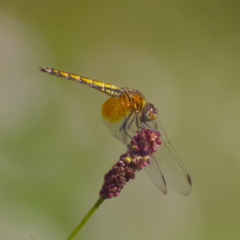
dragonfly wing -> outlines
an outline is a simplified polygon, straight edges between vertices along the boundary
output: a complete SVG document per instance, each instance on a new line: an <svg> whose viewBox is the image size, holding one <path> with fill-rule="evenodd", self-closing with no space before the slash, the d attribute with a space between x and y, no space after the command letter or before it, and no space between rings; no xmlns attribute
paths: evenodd
<svg viewBox="0 0 240 240"><path fill-rule="evenodd" d="M160 189L162 193L167 194L167 188L165 179L163 174L157 163L154 159L152 159L150 165L144 168L146 172L156 186Z"/></svg>
<svg viewBox="0 0 240 240"><path fill-rule="evenodd" d="M124 104L122 103L123 101L120 95L117 97L112 97L110 98L103 104L102 109L102 115L103 121L105 125L108 129L112 135L122 142L123 144L127 145L131 140L131 139L138 129L135 123L136 114L133 110L132 113L129 108Z"/></svg>
<svg viewBox="0 0 240 240"><path fill-rule="evenodd" d="M156 153L154 153L153 158L149 166L145 168L149 176L158 188L165 194L167 193L167 189L166 185L171 187L172 189L181 194L186 195L190 193L191 189L191 180L189 175L184 165L170 143L164 130L159 120L155 119L147 122L148 126L153 128L161 134L160 137L162 143L159 147ZM126 107L122 102L121 97L112 97L104 103L102 110L103 119L106 126L109 129L110 133L124 144L127 145L130 141L135 133L135 132L140 130L139 125L140 121L139 117L139 113L134 111L130 112L129 108Z"/></svg>
<svg viewBox="0 0 240 240"><path fill-rule="evenodd" d="M191 178L186 168L170 143L164 130L159 120L154 120L153 125L154 129L161 133L160 138L162 142L157 151L154 155L154 159L153 170L150 170L156 175L158 170L159 174L164 176L164 179L167 185L177 192L183 195L189 194L192 188ZM153 182L161 189L162 187L162 181L157 182L157 180L154 176ZM151 164L149 167L152 168Z"/></svg>

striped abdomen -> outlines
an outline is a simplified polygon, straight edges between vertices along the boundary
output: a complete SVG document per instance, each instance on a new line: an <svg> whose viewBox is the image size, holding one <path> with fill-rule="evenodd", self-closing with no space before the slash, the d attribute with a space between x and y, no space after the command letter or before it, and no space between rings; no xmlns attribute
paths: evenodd
<svg viewBox="0 0 240 240"><path fill-rule="evenodd" d="M82 83L91 87L108 95L112 96L116 96L120 94L120 88L117 86L113 84L106 83L98 81L88 78L78 75L62 71L57 70L52 68L46 67L40 67L41 71L51 73L49 74L55 75L61 77L67 78L67 79L76 81L80 83Z"/></svg>

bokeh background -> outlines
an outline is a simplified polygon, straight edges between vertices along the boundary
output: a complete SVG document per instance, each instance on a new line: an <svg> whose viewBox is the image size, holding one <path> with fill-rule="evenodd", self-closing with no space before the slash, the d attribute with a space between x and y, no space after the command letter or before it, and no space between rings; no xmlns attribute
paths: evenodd
<svg viewBox="0 0 240 240"><path fill-rule="evenodd" d="M11 240L23 239L46 240L65 240L82 218L98 199L98 194L103 182L103 176L125 151L125 147L111 136L101 120L100 108L107 96L85 86L40 72L38 66L46 66L80 74L99 80L137 89L144 93L145 97L158 108L161 121L173 145L190 172L193 182L193 190L189 196L182 196L170 190L166 196L159 191L144 172L138 173L135 180L126 185L120 196L104 202L75 239L119 240L126 239L204 240L238 239L239 235L239 52L239 1L60 1L13 1L0 1L0 200L0 239Z"/></svg>

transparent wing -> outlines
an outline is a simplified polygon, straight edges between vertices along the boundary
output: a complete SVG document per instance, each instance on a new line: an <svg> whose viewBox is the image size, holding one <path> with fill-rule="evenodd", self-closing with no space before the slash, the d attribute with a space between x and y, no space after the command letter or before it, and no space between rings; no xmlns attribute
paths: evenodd
<svg viewBox="0 0 240 240"><path fill-rule="evenodd" d="M169 186L174 190L182 195L186 195L190 193L192 186L190 175L189 175L187 170L179 157L170 143L164 130L159 120L157 119L150 122L149 123L156 131L160 132L161 136L162 145L158 149L158 151L154 154L152 163L148 166L146 170L150 177L158 188L162 191L163 188L161 178L162 175L167 186Z"/></svg>
<svg viewBox="0 0 240 240"><path fill-rule="evenodd" d="M105 125L112 135L119 140L125 145L129 144L129 143L136 132L137 131L139 131L139 128L135 125L137 124L131 124L131 126L132 127L123 129L123 125L126 124L128 124L130 122L134 122L135 120L135 116L136 116L134 112L132 113L129 112L126 116L122 117L119 121L116 122L107 120L108 119L103 118L103 121ZM124 108L124 106L121 107Z"/></svg>
<svg viewBox="0 0 240 240"><path fill-rule="evenodd" d="M162 193L167 194L167 187L165 178L162 172L157 163L158 162L154 160L156 159L152 159L150 165L144 168L146 172L154 183L161 191Z"/></svg>
<svg viewBox="0 0 240 240"><path fill-rule="evenodd" d="M124 104L124 100L120 94L120 96L114 97L109 98L103 105L102 108L102 113L103 121L105 125L108 129L112 135L122 142L123 144L127 145L131 140L131 139L135 133L139 129L135 123L136 116L137 117L138 117L134 111L130 111L129 106L128 108L126 104Z"/></svg>
<svg viewBox="0 0 240 240"><path fill-rule="evenodd" d="M144 168L149 176L158 188L165 194L167 193L167 186L171 187L172 189L181 194L186 195L190 193L191 189L191 180L186 168L177 154L170 143L164 130L159 120L155 119L146 123L153 128L161 134L160 138L162 142L157 151L153 156L151 163L148 167ZM116 108L111 108L111 113L112 119L105 119L103 116L103 120L110 133L119 140L125 145L129 143L135 132L140 130L139 125L140 125L139 112L135 111L131 112L123 104L119 104ZM114 101L118 100L118 96L117 98L113 99ZM115 121L116 118L119 121Z"/></svg>

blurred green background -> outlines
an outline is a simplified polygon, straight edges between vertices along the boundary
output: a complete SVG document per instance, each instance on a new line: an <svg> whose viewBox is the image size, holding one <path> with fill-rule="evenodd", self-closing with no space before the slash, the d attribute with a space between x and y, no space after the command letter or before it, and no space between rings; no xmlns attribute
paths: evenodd
<svg viewBox="0 0 240 240"><path fill-rule="evenodd" d="M161 121L173 145L188 169L193 181L193 190L189 196L184 197L170 190L166 197L159 191L144 172L138 173L135 180L127 184L119 197L105 201L75 239L120 240L124 239L179 240L238 239L239 233L239 66L239 1L49 1L0 1L0 139L0 239L9 240L26 239L30 233L34 240L64 240L96 201L103 182L103 176L125 151L125 147L111 136L101 120L100 108L107 96L85 86L39 72L39 66L48 66L107 82L138 89L158 108Z"/></svg>

